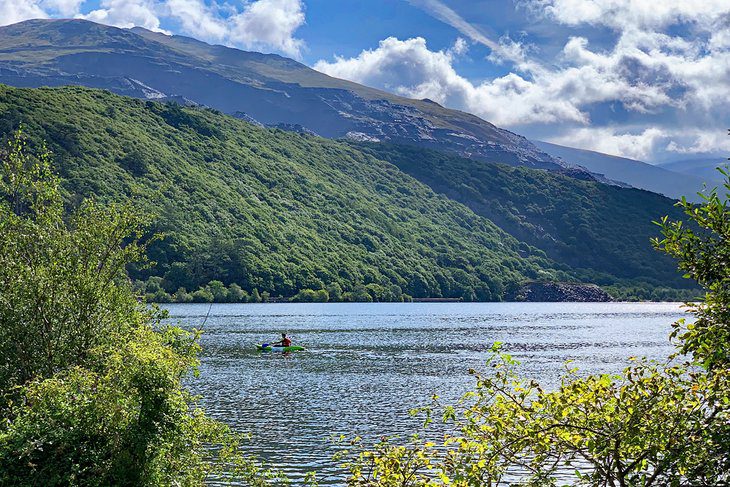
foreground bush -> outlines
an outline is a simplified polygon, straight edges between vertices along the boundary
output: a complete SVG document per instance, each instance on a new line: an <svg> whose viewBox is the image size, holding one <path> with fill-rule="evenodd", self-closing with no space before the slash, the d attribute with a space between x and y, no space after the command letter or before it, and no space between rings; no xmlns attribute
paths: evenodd
<svg viewBox="0 0 730 487"><path fill-rule="evenodd" d="M700 206L681 201L679 205L699 229L665 218L660 223L665 238L654 242L655 247L677 258L681 270L703 287L707 294L701 302L689 306L696 319L693 323L678 322L672 335L677 344L677 353L662 364L635 359L621 374L579 376L576 370L568 370L557 390L545 392L538 383L518 377L515 361L495 347L487 374L474 373L477 385L456 407L437 404L413 412L425 414L427 425L438 410L449 432L439 443L425 441L416 436L406 445L387 438L374 445L365 445L359 440L353 442L354 447L340 456L348 459L351 486L492 486L512 484L542 486L561 485L566 471L574 471L577 485L606 486L716 486L730 483L730 212L728 201L713 191Z"/></svg>
<svg viewBox="0 0 730 487"><path fill-rule="evenodd" d="M160 315L136 300L126 273L127 264L143 261L145 220L126 207L103 207L89 200L68 216L64 210L56 178L50 173L48 156L44 151L35 157L26 149L22 135L18 133L1 157L0 176L0 415L0 485L19 486L201 485L210 477L235 479L245 485L268 485L285 482L278 475L262 469L239 453L238 439L223 425L207 417L181 383L197 370L197 334L160 325Z"/></svg>

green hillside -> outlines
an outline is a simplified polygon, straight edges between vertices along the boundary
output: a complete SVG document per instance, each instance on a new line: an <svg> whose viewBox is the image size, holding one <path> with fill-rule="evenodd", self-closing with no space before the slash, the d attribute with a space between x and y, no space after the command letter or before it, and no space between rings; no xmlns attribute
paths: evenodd
<svg viewBox="0 0 730 487"><path fill-rule="evenodd" d="M624 188L569 177L558 173L477 161L426 149L382 144L357 144L356 147L378 158L392 163L438 192L466 205L476 213L489 219L520 240L543 250L551 258L581 271L583 276L600 284L610 284L612 279L640 281L651 286L687 286L686 280L682 279L672 259L653 250L650 239L659 235L659 228L652 223L667 214L681 221L683 213L674 206L674 200L647 191Z"/></svg>
<svg viewBox="0 0 730 487"><path fill-rule="evenodd" d="M270 129L262 129L211 110L187 108L132 99L97 90L76 87L21 89L0 86L0 135L5 137L22 123L34 146L46 139L71 204L91 194L103 200L133 201L158 215L157 228L168 236L151 249L158 266L134 277L164 276L163 285L171 292L182 286L190 290L213 279L288 297L305 288L341 287L345 291L361 292L367 284L371 295L404 292L416 297L462 297L466 299L501 300L518 282L531 279L565 279L571 276L559 270L540 251L522 243L462 205L437 194L396 167L343 143Z"/></svg>

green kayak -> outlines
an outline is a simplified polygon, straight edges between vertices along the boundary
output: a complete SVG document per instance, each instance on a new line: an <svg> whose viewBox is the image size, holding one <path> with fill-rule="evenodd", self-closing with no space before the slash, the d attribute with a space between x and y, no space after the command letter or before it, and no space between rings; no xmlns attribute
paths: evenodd
<svg viewBox="0 0 730 487"><path fill-rule="evenodd" d="M306 349L301 346L290 346L286 347L278 346L270 346L267 344L262 345L256 345L258 351L263 351L280 352L303 351Z"/></svg>

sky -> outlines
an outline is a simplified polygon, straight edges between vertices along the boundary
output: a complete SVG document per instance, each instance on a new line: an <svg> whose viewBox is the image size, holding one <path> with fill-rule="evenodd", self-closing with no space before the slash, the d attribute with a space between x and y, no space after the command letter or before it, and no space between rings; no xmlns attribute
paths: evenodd
<svg viewBox="0 0 730 487"><path fill-rule="evenodd" d="M184 34L212 43L289 56L325 73L410 97L429 98L451 108L469 111L495 124L534 139L653 162L730 153L730 0L212 0L0 0L0 26L32 18L83 18L120 27L140 26L170 34Z"/></svg>

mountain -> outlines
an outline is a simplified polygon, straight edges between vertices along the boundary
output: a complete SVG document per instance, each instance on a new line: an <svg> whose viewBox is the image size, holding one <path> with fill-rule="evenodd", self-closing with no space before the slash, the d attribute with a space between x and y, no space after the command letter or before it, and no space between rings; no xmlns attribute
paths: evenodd
<svg viewBox="0 0 730 487"><path fill-rule="evenodd" d="M590 180L580 180L551 172L477 161L426 149L370 143L355 145L361 150L377 158L391 163L436 191L467 206L476 213L492 221L518 239L542 250L554 261L566 264L587 280L606 284L616 279L640 279L654 286L668 285L681 286L686 283L677 273L674 259L657 253L650 245L651 238L659 236L658 227L652 223L667 214L674 219L683 219L684 214L674 206L675 200L648 191L609 185Z"/></svg>
<svg viewBox="0 0 730 487"><path fill-rule="evenodd" d="M718 167L724 168L730 164L727 157L719 156L714 157L706 157L674 160L660 163L661 167L668 170L704 180L705 181L712 181L708 185L714 186L721 183L722 176L717 170Z"/></svg>
<svg viewBox="0 0 730 487"><path fill-rule="evenodd" d="M398 289L416 297L461 297L465 299L494 300L507 298L525 281L580 280L620 289L637 288L626 296L669 297L675 294L651 294L655 288L686 286L663 256L650 250L651 221L665 214L679 217L670 200L644 191L620 189L539 170L480 162L474 175L469 167L474 161L410 146L348 143L255 125L213 110L121 97L105 91L79 87L20 89L0 85L0 137L6 138L21 124L35 149L47 140L70 205L89 195L105 201L133 202L158 216L155 229L168 236L150 249L155 268L134 271L135 278L162 277L169 292L181 286L191 290L213 279L288 297L303 289L335 285L352 292L365 285L383 290ZM607 258L619 259L612 269Z"/></svg>
<svg viewBox="0 0 730 487"><path fill-rule="evenodd" d="M149 249L156 266L150 270L133 272L135 277L164 276L169 292L182 286L190 290L213 279L288 297L302 289L338 285L345 291L356 291L358 286L371 285L378 289L403 291L415 297L462 297L468 300L502 300L522 282L535 279L571 279L571 275L545 257L544 253L523 243L464 206L438 194L394 166L337 141L274 129L262 128L212 110L121 97L108 92L79 87L20 89L0 85L0 136L7 138L21 123L34 149L47 140L70 205L89 195L104 201L133 202L158 216L155 230L168 236Z"/></svg>
<svg viewBox="0 0 730 487"><path fill-rule="evenodd" d="M0 28L0 83L23 87L78 85L107 89L116 93L146 99L164 99L179 97L231 114L238 112L265 124L283 124L302 127L328 138L349 137L358 140L378 140L439 149L482 160L556 170L562 170L564 163L540 150L525 138L497 127L471 114L445 108L430 100L412 100L347 81L333 78L288 58L210 45L184 36L170 36L138 28L129 30L106 26L83 20L32 20Z"/></svg>
<svg viewBox="0 0 730 487"><path fill-rule="evenodd" d="M557 158L561 158L569 164L576 164L594 173L603 175L608 179L624 183L636 188L643 189L677 199L685 196L692 201L699 201L698 192L702 190L705 182L709 185L717 185L719 178L704 179L696 175L682 174L673 171L671 167L654 165L636 160L614 156L592 151L567 147L540 141L532 141L537 147Z"/></svg>

